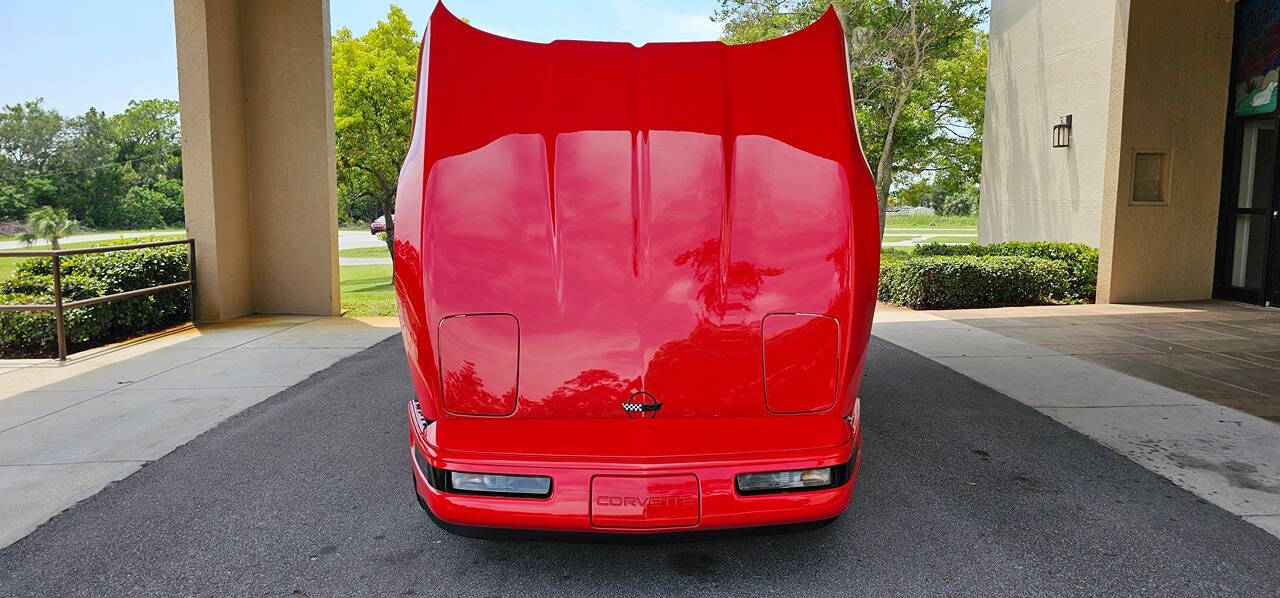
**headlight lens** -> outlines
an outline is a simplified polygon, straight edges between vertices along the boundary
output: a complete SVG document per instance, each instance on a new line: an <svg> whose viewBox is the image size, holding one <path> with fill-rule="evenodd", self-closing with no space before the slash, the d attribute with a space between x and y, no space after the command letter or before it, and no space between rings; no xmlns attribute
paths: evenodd
<svg viewBox="0 0 1280 598"><path fill-rule="evenodd" d="M739 474L736 478L737 489L740 494L752 494L780 492L831 487L835 485L836 476L833 467L811 469Z"/></svg>

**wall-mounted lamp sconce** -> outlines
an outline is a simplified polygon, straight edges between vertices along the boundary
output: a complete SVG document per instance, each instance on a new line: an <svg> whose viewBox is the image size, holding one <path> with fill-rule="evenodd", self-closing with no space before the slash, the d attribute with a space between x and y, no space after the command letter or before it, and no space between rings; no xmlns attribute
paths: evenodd
<svg viewBox="0 0 1280 598"><path fill-rule="evenodd" d="M1057 148L1069 147L1071 142L1072 120L1072 115L1067 115L1060 118L1060 123L1053 126L1053 132L1052 147Z"/></svg>

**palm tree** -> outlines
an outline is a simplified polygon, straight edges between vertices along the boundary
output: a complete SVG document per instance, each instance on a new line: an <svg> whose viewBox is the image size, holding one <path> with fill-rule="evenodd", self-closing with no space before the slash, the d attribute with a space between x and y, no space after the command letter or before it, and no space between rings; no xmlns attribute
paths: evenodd
<svg viewBox="0 0 1280 598"><path fill-rule="evenodd" d="M20 234L19 240L29 246L39 240L50 242L54 250L60 249L59 239L68 236L78 224L74 219L69 218L66 210L56 209L50 206L45 206L30 212L27 217L27 226L30 231Z"/></svg>

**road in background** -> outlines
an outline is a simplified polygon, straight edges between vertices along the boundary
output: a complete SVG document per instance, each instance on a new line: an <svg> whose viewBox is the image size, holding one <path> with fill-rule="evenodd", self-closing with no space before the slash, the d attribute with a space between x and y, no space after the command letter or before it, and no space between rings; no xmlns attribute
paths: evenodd
<svg viewBox="0 0 1280 598"><path fill-rule="evenodd" d="M338 230L338 249L341 250L366 247L385 247L385 242L369 232L366 228L361 230Z"/></svg>
<svg viewBox="0 0 1280 598"><path fill-rule="evenodd" d="M59 240L61 246L74 243L106 241L124 239L131 239L154 236L166 236L186 233L184 229L162 229L158 230L128 231L80 234L68 236ZM42 249L50 244L46 241L38 240L29 245L17 240L0 241L0 250Z"/></svg>

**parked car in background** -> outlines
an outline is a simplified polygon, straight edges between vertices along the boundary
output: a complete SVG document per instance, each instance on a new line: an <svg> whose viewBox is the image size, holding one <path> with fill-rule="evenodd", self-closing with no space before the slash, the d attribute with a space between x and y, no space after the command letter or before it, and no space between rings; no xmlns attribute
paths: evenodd
<svg viewBox="0 0 1280 598"><path fill-rule="evenodd" d="M381 216L370 223L370 232L374 235L386 231L386 225L385 216ZM395 217L393 213L392 218L392 223L395 224Z"/></svg>
<svg viewBox="0 0 1280 598"><path fill-rule="evenodd" d="M707 42L646 44L570 41L539 44L503 38L471 27L438 5L427 27L420 60L415 124L399 180L393 275L414 397L407 406L412 474L419 504L446 530L478 536L511 529L631 536L829 522L846 510L858 472L862 437L857 392L867 350L879 269L879 223L875 189L855 128L843 29L833 9L806 29L775 40L736 46Z"/></svg>

